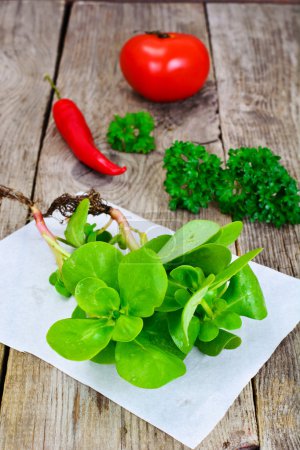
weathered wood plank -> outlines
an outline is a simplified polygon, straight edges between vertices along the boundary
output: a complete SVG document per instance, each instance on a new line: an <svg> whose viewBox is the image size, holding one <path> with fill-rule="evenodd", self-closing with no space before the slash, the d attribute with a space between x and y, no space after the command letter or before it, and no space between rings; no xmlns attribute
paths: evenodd
<svg viewBox="0 0 300 450"><path fill-rule="evenodd" d="M22 191L30 197L32 190L36 163L38 155L42 127L50 90L46 89L42 78L45 71L53 72L55 64L59 30L63 9L63 5L55 4L49 0L38 6L36 2L27 3L4 1L0 2L0 67L0 107L2 111L0 125L0 147L1 153L0 184L8 184ZM0 235L1 239L25 223L28 211L22 209L19 205L4 201L0 207ZM4 349L0 344L0 376ZM52 20L53 27L50 31L48 22Z"/></svg>
<svg viewBox="0 0 300 450"><path fill-rule="evenodd" d="M233 3L231 4L240 3L255 3L274 4L278 3L287 4L298 4L300 0L204 0L206 1L198 0L188 0L188 3ZM120 0L64 0L68 3L73 3L78 1L83 1L92 2L90 1L99 2L116 3L120 3ZM145 3L149 2L149 0L127 0L122 3ZM184 3L184 0L164 0L164 3ZM151 3L160 3L160 0L151 0Z"/></svg>
<svg viewBox="0 0 300 450"><path fill-rule="evenodd" d="M278 6L262 5L258 6L208 5L208 15L211 32L219 95L221 127L225 148L235 147L243 145L267 145L282 157L282 162L294 177L299 176L300 114L299 44L300 40L300 6ZM296 419L295 402L299 372L296 368L296 362L299 357L299 349L296 330L284 342L254 380L256 395L260 442L263 449L290 449L299 448L300 444ZM241 242L243 250L263 245L264 251L257 261L293 276L299 276L299 237L300 227L285 227L279 230L267 225L246 223ZM227 28L224 24L230 24L230 34Z"/></svg>
<svg viewBox="0 0 300 450"><path fill-rule="evenodd" d="M155 28L174 29L193 33L208 42L203 5L130 5L84 4L74 4L57 82L63 94L76 101L84 113L99 147L114 160L127 165L128 171L122 177L112 178L102 176L88 169L76 160L58 134L52 121L48 129L40 161L36 187L36 196L46 205L51 199L64 191L75 192L94 187L101 191L103 196L148 218L174 228L194 216L182 212L172 213L168 210L168 199L162 187L164 176L162 161L164 150L175 139L189 139L199 142L213 142L212 147L222 156L222 148L219 139L219 124L217 112L217 97L213 74L202 92L193 98L180 104L168 105L151 104L133 93L122 78L118 66L118 52L122 44L135 31ZM98 395L98 403L106 404L99 416L97 402L91 401L85 408L86 417L78 415L76 440L69 434L71 429L66 425L70 448L93 448L95 442L102 442L102 449L118 448L117 443L120 438L122 449L147 448L182 449L181 445L163 433ZM158 150L149 156L124 154L111 151L105 141L107 126L115 113L122 114L128 111L137 111L142 109L151 110L157 122L156 138ZM257 432L252 397L252 390L250 384L220 424L200 448L222 448L223 444L232 449L241 444L257 445ZM70 420L70 414L62 415L51 390L47 391L48 382L46 379L39 410L33 414L32 420L40 424L41 418L50 425L54 420L53 427ZM45 434L40 426L35 431L35 442L43 441L46 448L55 448L49 434ZM201 217L215 219L225 223L230 220L212 208L201 213ZM32 397L23 395L24 405L32 411ZM79 398L85 398L86 388L78 384ZM21 435L27 434L25 439L29 442L32 431L22 428ZM64 378L64 390L68 391L70 380ZM23 375L27 380L31 376L24 371ZM55 414L49 415L50 404ZM39 363L43 378L43 363ZM115 441L111 443L112 429ZM78 401L74 394L74 406ZM15 370L12 364L10 371ZM26 381L20 381L20 386Z"/></svg>
<svg viewBox="0 0 300 450"><path fill-rule="evenodd" d="M253 450L258 449L258 443L256 422L255 417L249 409L248 405L252 403L252 391L250 383L234 403L225 416L208 436L195 450L221 450L225 449L234 450L243 448L244 449ZM158 448L162 450L188 450L188 447L181 445L169 436L123 409L122 410L122 428L123 432L122 449L131 450L153 450Z"/></svg>
<svg viewBox="0 0 300 450"><path fill-rule="evenodd" d="M1 420L0 437L1 449L10 450L19 448L23 450L36 449L55 450L62 449L71 450L93 449L97 448L115 450L120 448L120 421L121 407L112 403L108 409L108 400L89 388L81 384L39 359L29 354L23 354L11 349L11 354L9 358L3 403L1 411ZM93 431L90 426L91 421L95 427Z"/></svg>
<svg viewBox="0 0 300 450"><path fill-rule="evenodd" d="M43 75L45 71L53 72L55 64L60 22L63 10L63 5L55 2L45 0L40 7L33 1L24 3L20 2L1 1L0 6L0 24L1 28L0 43L0 106L2 112L0 126L1 164L0 171L1 183L10 185L30 196L32 188L43 122L50 91L45 86ZM23 224L27 215L19 205L3 201L1 208L0 237L2 238ZM47 15L53 26L50 30Z"/></svg>

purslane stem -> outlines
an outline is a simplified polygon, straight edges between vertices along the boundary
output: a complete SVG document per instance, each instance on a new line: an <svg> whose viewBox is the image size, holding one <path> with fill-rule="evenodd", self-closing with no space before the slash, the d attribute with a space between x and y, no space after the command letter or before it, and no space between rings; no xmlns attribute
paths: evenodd
<svg viewBox="0 0 300 450"><path fill-rule="evenodd" d="M33 204L30 208L37 227L41 235L48 244L52 251L55 257L59 270L61 270L64 260L68 258L71 255L59 245L55 237L48 228L44 220L44 218L40 210Z"/></svg>
<svg viewBox="0 0 300 450"><path fill-rule="evenodd" d="M201 302L200 300L200 305L202 306L206 313L210 318L213 318L213 312L211 308L209 306L204 298L202 298Z"/></svg>
<svg viewBox="0 0 300 450"><path fill-rule="evenodd" d="M113 222L113 218L111 216L110 218L106 224L97 231L97 235L99 235L105 231L112 223Z"/></svg>
<svg viewBox="0 0 300 450"><path fill-rule="evenodd" d="M135 239L132 233L131 227L130 226L127 220L121 211L114 208L110 208L109 215L110 213L111 218L117 222L119 226L120 233L124 238L128 248L131 250L136 250L140 248L140 246Z"/></svg>

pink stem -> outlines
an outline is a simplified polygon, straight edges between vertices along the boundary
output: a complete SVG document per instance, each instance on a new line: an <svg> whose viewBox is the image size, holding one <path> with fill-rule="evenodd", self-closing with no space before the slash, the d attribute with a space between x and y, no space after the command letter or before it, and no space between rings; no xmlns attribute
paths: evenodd
<svg viewBox="0 0 300 450"><path fill-rule="evenodd" d="M130 226L127 220L123 214L122 213L122 212L114 208L111 208L109 213L112 219L113 219L118 223L120 230L120 231L123 235L130 250L136 250L140 248L139 244L136 241L133 235L132 234Z"/></svg>
<svg viewBox="0 0 300 450"><path fill-rule="evenodd" d="M40 210L34 205L31 208L32 214L35 221L37 227L39 231L42 236L47 235L49 238L55 240L53 241L57 241L55 237L48 228L45 222L42 214Z"/></svg>
<svg viewBox="0 0 300 450"><path fill-rule="evenodd" d="M48 228L45 222L42 214L40 210L34 205L30 207L37 227L41 235L46 241L53 253L55 257L59 270L61 270L64 260L71 255L67 252L60 246L55 237Z"/></svg>

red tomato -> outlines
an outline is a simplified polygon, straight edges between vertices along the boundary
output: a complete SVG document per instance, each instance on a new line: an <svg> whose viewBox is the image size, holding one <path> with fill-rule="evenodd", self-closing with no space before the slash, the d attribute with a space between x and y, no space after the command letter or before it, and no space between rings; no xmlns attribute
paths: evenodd
<svg viewBox="0 0 300 450"><path fill-rule="evenodd" d="M145 97L153 101L166 102L181 100L193 95L202 87L208 76L210 63L208 51L203 43L196 37L192 35L179 33L145 33L147 34L138 35L128 40L123 47L120 54L120 65L124 76L133 89Z"/></svg>

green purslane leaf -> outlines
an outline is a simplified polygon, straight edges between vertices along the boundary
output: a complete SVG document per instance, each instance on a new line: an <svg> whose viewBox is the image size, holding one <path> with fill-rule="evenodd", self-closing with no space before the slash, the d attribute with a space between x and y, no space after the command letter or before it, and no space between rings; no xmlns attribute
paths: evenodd
<svg viewBox="0 0 300 450"><path fill-rule="evenodd" d="M150 341L146 335L140 335L136 340L126 343L118 342L116 348L116 366L118 374L123 378L135 386L150 389L158 388L179 377L185 374L186 370L184 362L172 353L163 350L159 345L155 345Z"/></svg>
<svg viewBox="0 0 300 450"><path fill-rule="evenodd" d="M231 333L224 330L220 329L218 334L215 339L208 341L210 342L205 342L197 340L195 344L201 352L207 355L212 356L216 356L221 353L223 349L231 350L237 348L241 343L241 338Z"/></svg>
<svg viewBox="0 0 300 450"><path fill-rule="evenodd" d="M197 288L204 280L204 276L202 271L197 271L194 267L187 265L182 265L170 271L170 275L176 282L185 287L188 287L192 289L197 289Z"/></svg>
<svg viewBox="0 0 300 450"><path fill-rule="evenodd" d="M71 245L75 247L79 247L84 244L86 240L85 227L88 215L90 203L88 198L82 200L68 221L66 229L64 234L66 239Z"/></svg>
<svg viewBox="0 0 300 450"><path fill-rule="evenodd" d="M199 248L176 259L171 262L170 266L175 266L179 263L182 264L186 264L198 267L203 271L206 276L212 273L216 275L221 272L227 267L231 260L232 255L229 249L222 245L213 243L203 244Z"/></svg>
<svg viewBox="0 0 300 450"><path fill-rule="evenodd" d="M185 305L182 314L182 327L184 335L186 339L187 343L189 343L188 331L190 323L198 305L202 303L201 302L215 278L214 275L211 274L205 281L200 289L194 293L194 294L188 301Z"/></svg>
<svg viewBox="0 0 300 450"><path fill-rule="evenodd" d="M170 334L174 342L177 346L184 354L188 354L191 351L198 336L200 328L200 322L197 317L193 316L190 322L188 329L188 340L186 339L182 325L181 315L182 317L181 311L177 311L168 314L167 319L168 317L168 325Z"/></svg>
<svg viewBox="0 0 300 450"><path fill-rule="evenodd" d="M148 241L143 247L146 248L150 249L157 253L159 252L164 245L168 242L171 237L171 235L161 235L159 236L154 238Z"/></svg>
<svg viewBox="0 0 300 450"><path fill-rule="evenodd" d="M191 293L186 289L179 289L176 291L174 296L178 304L182 307L184 307L187 302L190 298L191 297Z"/></svg>
<svg viewBox="0 0 300 450"><path fill-rule="evenodd" d="M111 233L106 230L101 233L96 235L96 241L102 242L106 242L108 243L112 238L113 237Z"/></svg>
<svg viewBox="0 0 300 450"><path fill-rule="evenodd" d="M243 223L239 221L237 221L229 223L221 228L218 234L214 236L211 240L214 244L220 244L227 247L235 242L239 236L241 232L243 227Z"/></svg>
<svg viewBox="0 0 300 450"><path fill-rule="evenodd" d="M237 329L241 327L242 323L241 319L239 315L233 312L229 311L224 311L217 315L215 319L214 318L214 323L220 328L224 328L227 330L232 330Z"/></svg>
<svg viewBox="0 0 300 450"><path fill-rule="evenodd" d="M215 235L220 230L220 226L215 222L203 220L192 220L179 229L175 233L160 250L158 254L164 264L168 263L193 251L205 243Z"/></svg>
<svg viewBox="0 0 300 450"><path fill-rule="evenodd" d="M54 272L49 276L49 283L54 286L57 282L59 278L58 275L59 271L58 270Z"/></svg>
<svg viewBox="0 0 300 450"><path fill-rule="evenodd" d="M116 350L116 366L118 374L135 386L152 389L157 388L180 376L184 375L186 369L182 360L186 356L178 348L173 341L169 333L166 314L156 313L150 318L145 320L144 329L134 341L127 343L117 343Z"/></svg>
<svg viewBox="0 0 300 450"><path fill-rule="evenodd" d="M50 275L49 279L49 283L54 286L56 291L62 296L66 298L72 297L71 296L72 294L71 293L66 287L61 277L59 270L57 270Z"/></svg>
<svg viewBox="0 0 300 450"><path fill-rule="evenodd" d="M199 335L198 336L199 340L205 342L209 342L213 340L218 336L219 332L219 328L218 326L214 324L212 320L209 320L201 322L200 327Z"/></svg>
<svg viewBox="0 0 300 450"><path fill-rule="evenodd" d="M86 319L87 317L86 312L77 305L73 311L71 318L74 319Z"/></svg>
<svg viewBox="0 0 300 450"><path fill-rule="evenodd" d="M119 311L120 306L121 302L119 294L115 289L108 287L104 287L99 289L95 293L95 302L96 300L95 309L95 314L101 316L112 316L115 311Z"/></svg>
<svg viewBox="0 0 300 450"><path fill-rule="evenodd" d="M62 277L67 289L74 294L77 283L81 280L88 277L93 277L98 278L105 282L108 286L118 290L118 267L123 257L120 251L108 243L100 242L92 242L86 244L75 250L69 258L64 262L62 270Z"/></svg>
<svg viewBox="0 0 300 450"><path fill-rule="evenodd" d="M163 302L160 306L156 308L156 311L164 312L168 312L175 311L181 308L182 306L177 302L176 297L176 293L178 290L178 283L176 283L169 278L168 280L168 284L167 291L164 298Z"/></svg>
<svg viewBox="0 0 300 450"><path fill-rule="evenodd" d="M90 359L107 346L112 336L113 328L107 320L83 319L64 319L56 322L52 325L47 334L47 342L56 352L65 358L76 361L81 361Z"/></svg>
<svg viewBox="0 0 300 450"><path fill-rule="evenodd" d="M116 341L123 342L128 342L134 340L138 336L141 331L143 327L143 320L139 317L121 315L117 318L115 327L113 332L112 339Z"/></svg>
<svg viewBox="0 0 300 450"><path fill-rule="evenodd" d="M150 113L141 111L136 113L128 113L123 117L116 115L114 116L114 120L110 123L107 134L107 140L113 149L124 152L133 153L142 153L146 154L155 149L155 142L152 133L154 129L154 121Z"/></svg>
<svg viewBox="0 0 300 450"><path fill-rule="evenodd" d="M239 271L236 275L231 278L229 286L223 297L228 302L228 309L242 316L245 316L253 319L262 320L267 316L267 311L263 294L258 281L255 275L249 265L247 265Z"/></svg>
<svg viewBox="0 0 300 450"><path fill-rule="evenodd" d="M102 312L98 301L95 296L96 292L101 288L105 288L106 284L98 278L88 277L79 281L76 286L74 295L80 308L91 316L96 316L107 315Z"/></svg>
<svg viewBox="0 0 300 450"><path fill-rule="evenodd" d="M262 248L258 248L250 251L247 253L241 256L232 262L225 270L217 274L211 288L215 289L221 286L240 271L243 267L247 265L249 261L250 261L262 251Z"/></svg>
<svg viewBox="0 0 300 450"><path fill-rule="evenodd" d="M108 345L96 355L92 358L91 357L91 361L96 363L99 364L114 364L115 362L115 352L116 342L112 341L110 341Z"/></svg>
<svg viewBox="0 0 300 450"><path fill-rule="evenodd" d="M159 258L156 253L149 249L142 248L126 255L121 262L119 267L118 276L120 288L121 303L123 308L128 311L130 315L141 317L148 317L152 315L155 307L159 307L162 303L167 289L168 281L166 272Z"/></svg>

